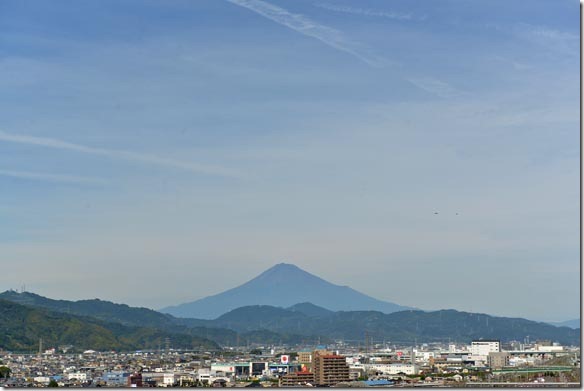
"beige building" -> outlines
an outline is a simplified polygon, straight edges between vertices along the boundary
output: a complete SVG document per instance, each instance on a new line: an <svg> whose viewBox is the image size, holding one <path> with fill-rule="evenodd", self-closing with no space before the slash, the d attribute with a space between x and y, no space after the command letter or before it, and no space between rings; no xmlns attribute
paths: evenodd
<svg viewBox="0 0 584 391"><path fill-rule="evenodd" d="M315 385L315 378L314 373L307 371L301 371L293 373L287 374L280 378L279 387L296 387L306 385Z"/></svg>
<svg viewBox="0 0 584 391"><path fill-rule="evenodd" d="M344 356L333 354L327 352L323 353L314 351L312 359L312 364L316 385L327 386L333 386L341 382L346 382L350 381L349 371L349 367Z"/></svg>
<svg viewBox="0 0 584 391"><path fill-rule="evenodd" d="M500 352L500 340L473 340L471 343L471 347L470 351L472 356L488 356L489 353L494 352Z"/></svg>
<svg viewBox="0 0 584 391"><path fill-rule="evenodd" d="M298 352L298 362L301 364L308 364L312 362L312 352L310 351L302 351Z"/></svg>
<svg viewBox="0 0 584 391"><path fill-rule="evenodd" d="M493 369L499 369L504 367L509 366L509 354L505 352L490 352L488 355L487 362L488 366Z"/></svg>

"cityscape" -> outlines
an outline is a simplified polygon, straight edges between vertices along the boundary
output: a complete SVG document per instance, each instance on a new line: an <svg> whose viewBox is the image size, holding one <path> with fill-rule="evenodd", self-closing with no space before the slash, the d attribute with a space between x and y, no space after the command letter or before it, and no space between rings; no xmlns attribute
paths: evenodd
<svg viewBox="0 0 584 391"><path fill-rule="evenodd" d="M448 310L430 312L404 308L377 300L345 287L332 284L292 264L279 263L241 286L185 305L201 314L209 313L200 305L209 305L221 313L221 303L237 306L237 297L256 304L234 308L211 320L173 316L181 306L165 308L161 312L98 300L54 300L30 292L10 290L0 294L0 326L4 331L0 353L0 386L7 387L418 387L492 387L496 386L579 387L581 380L580 328L578 322L568 327L516 318L506 318ZM296 297L292 292L286 300L311 300L320 304L337 297L338 312L306 301L287 307L269 305L270 300L286 301L277 293L282 290L291 291L286 283L307 288ZM394 312L385 313L371 308L394 306ZM361 310L348 310L347 306L362 305ZM233 302L223 301L222 297L231 297Z"/></svg>
<svg viewBox="0 0 584 391"><path fill-rule="evenodd" d="M139 351L128 353L86 351L79 354L67 354L52 348L38 354L2 353L3 364L11 369L10 377L0 383L4 387L217 387L389 387L442 387L447 386L460 387L527 386L580 387L580 347L566 347L544 341L527 344L516 342L506 344L493 340L477 340L468 345L421 344L417 347L386 347L374 343L366 349L342 343L308 348L288 346L227 347L222 351L189 351L172 349L157 351Z"/></svg>
<svg viewBox="0 0 584 391"><path fill-rule="evenodd" d="M582 0L197 0L0 0L0 388L245 388L582 388L581 350L582 266Z"/></svg>

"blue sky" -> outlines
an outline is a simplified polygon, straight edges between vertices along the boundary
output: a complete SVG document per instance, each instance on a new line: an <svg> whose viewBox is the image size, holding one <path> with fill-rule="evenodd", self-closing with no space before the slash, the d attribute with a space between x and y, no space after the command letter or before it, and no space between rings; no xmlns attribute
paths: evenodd
<svg viewBox="0 0 584 391"><path fill-rule="evenodd" d="M546 320L565 320L579 315L579 2L570 1L480 1L208 0L186 1L49 1L6 0L0 3L0 255L11 266L0 275L1 289L21 287L56 298L99 298L156 308L192 300L236 286L278 262L291 262L326 279L385 300L426 309L448 308Z"/></svg>

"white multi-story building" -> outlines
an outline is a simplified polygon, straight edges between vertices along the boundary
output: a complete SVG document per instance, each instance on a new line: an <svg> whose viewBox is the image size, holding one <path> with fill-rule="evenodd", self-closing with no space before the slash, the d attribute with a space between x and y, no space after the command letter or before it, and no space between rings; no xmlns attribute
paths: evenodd
<svg viewBox="0 0 584 391"><path fill-rule="evenodd" d="M423 361L421 362L426 362L431 358L435 358L437 354L435 353L437 352L420 351L416 351L415 354L416 361L418 362Z"/></svg>
<svg viewBox="0 0 584 391"><path fill-rule="evenodd" d="M47 376L38 376L33 378L34 382L45 384L47 384L50 382L51 378Z"/></svg>
<svg viewBox="0 0 584 391"><path fill-rule="evenodd" d="M217 380L223 380L229 382L230 380L228 376L226 376L225 372L221 371L216 371L212 369L206 368L202 368L197 371L197 376L198 380L210 384Z"/></svg>
<svg viewBox="0 0 584 391"><path fill-rule="evenodd" d="M474 340L471 344L471 356L488 356L492 352L500 352L500 340Z"/></svg>
<svg viewBox="0 0 584 391"><path fill-rule="evenodd" d="M536 346L536 350L538 351L547 352L561 352L564 350L562 345L541 345L537 344Z"/></svg>
<svg viewBox="0 0 584 391"><path fill-rule="evenodd" d="M413 375L417 374L419 369L417 365L413 364L407 364L364 364L364 368L368 371L374 371L382 373L388 375L397 375L401 373L408 375Z"/></svg>
<svg viewBox="0 0 584 391"><path fill-rule="evenodd" d="M86 373L78 372L74 372L72 373L68 373L67 375L67 379L70 380L75 379L83 382L87 380L87 375Z"/></svg>
<svg viewBox="0 0 584 391"><path fill-rule="evenodd" d="M235 373L235 365L232 363L212 363L210 369L207 373L214 372L223 372L227 374L231 374ZM205 373L205 371L198 370L200 374Z"/></svg>
<svg viewBox="0 0 584 391"><path fill-rule="evenodd" d="M175 374L171 372L160 372L154 371L156 372L143 372L142 375L143 381L154 380L158 386L171 387L175 382Z"/></svg>

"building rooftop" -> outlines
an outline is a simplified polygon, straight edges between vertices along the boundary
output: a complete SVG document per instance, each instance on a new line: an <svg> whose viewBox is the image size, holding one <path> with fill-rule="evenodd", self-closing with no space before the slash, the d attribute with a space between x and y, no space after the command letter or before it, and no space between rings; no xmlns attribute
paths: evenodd
<svg viewBox="0 0 584 391"><path fill-rule="evenodd" d="M362 382L368 386L381 386L394 384L394 382L384 379L380 379L382 380L369 380Z"/></svg>

